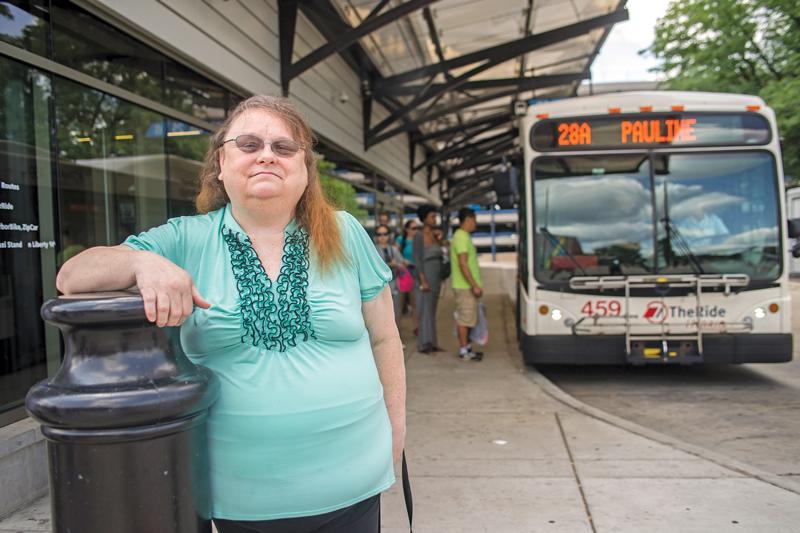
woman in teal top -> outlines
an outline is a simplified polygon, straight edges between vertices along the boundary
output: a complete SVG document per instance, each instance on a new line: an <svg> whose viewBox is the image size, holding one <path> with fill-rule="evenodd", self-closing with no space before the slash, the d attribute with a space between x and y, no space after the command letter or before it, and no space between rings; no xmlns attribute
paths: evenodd
<svg viewBox="0 0 800 533"><path fill-rule="evenodd" d="M405 432L405 378L402 349L394 318L389 283L392 275L361 226L351 215L331 210L319 187L311 130L296 110L285 99L257 96L240 103L215 135L202 173L197 216L172 218L165 224L127 239L121 246L92 248L67 262L58 275L57 286L66 293L122 289L136 285L143 296L147 318L161 326L181 326L181 343L190 359L211 369L220 377L222 394L209 415L209 442L214 520L220 533L244 531L338 531L378 533L379 494L394 482L393 465L402 452Z"/></svg>

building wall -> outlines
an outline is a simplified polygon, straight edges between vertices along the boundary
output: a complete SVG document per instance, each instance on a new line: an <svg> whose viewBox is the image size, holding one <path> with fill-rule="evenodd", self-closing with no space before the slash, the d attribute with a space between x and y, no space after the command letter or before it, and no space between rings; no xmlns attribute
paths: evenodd
<svg viewBox="0 0 800 533"><path fill-rule="evenodd" d="M160 48L191 64L212 78L249 93L280 94L278 10L276 0L138 0L84 0L83 4L89 9L124 26L145 40L157 43ZM438 200L438 190L427 191L425 172L419 172L410 180L409 144L405 135L399 135L367 150L363 151L362 111L359 75L336 53L291 81L290 95L308 117L312 126L320 137L382 173L397 185L434 201ZM294 50L294 62L327 42L302 13L298 13ZM373 124L387 117L389 113L379 105L373 105ZM347 102L340 101L341 93L347 95ZM416 160L423 160L420 152Z"/></svg>

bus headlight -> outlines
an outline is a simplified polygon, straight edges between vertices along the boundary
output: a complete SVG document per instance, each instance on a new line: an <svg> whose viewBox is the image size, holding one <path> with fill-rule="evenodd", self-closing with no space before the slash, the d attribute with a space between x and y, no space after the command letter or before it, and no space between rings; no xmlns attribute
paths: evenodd
<svg viewBox="0 0 800 533"><path fill-rule="evenodd" d="M575 320L571 318L567 318L564 320L564 324L567 328L571 328L574 326L575 322Z"/></svg>
<svg viewBox="0 0 800 533"><path fill-rule="evenodd" d="M551 313L551 318L556 321L558 321L562 319L562 312L558 309L553 309Z"/></svg>
<svg viewBox="0 0 800 533"><path fill-rule="evenodd" d="M755 317L760 319L765 317L766 316L766 312L764 308L762 307L756 307L753 312Z"/></svg>

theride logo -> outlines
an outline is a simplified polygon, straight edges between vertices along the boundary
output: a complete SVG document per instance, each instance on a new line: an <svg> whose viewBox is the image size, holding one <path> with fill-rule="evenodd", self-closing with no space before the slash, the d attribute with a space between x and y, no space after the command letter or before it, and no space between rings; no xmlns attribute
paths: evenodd
<svg viewBox="0 0 800 533"><path fill-rule="evenodd" d="M658 324L663 323L667 318L669 314L669 310L666 304L660 301L653 301L648 303L643 317L650 323Z"/></svg>

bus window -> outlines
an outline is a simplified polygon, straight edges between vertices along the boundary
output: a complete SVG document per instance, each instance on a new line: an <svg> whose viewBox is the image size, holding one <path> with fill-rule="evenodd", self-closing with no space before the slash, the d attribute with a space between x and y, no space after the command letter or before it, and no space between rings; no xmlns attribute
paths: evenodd
<svg viewBox="0 0 800 533"><path fill-rule="evenodd" d="M774 158L769 152L692 153L656 155L656 168L655 187L657 222L657 259L660 272L667 274L712 274L741 273L760 280L774 280L780 274L781 250L779 243L778 192Z"/></svg>
<svg viewBox="0 0 800 533"><path fill-rule="evenodd" d="M566 280L575 275L617 275L650 273L653 268L653 235L651 183L649 157L644 154L626 154L622 155L579 155L559 157L540 157L533 161L532 173L534 184L534 250L535 276L542 282Z"/></svg>

